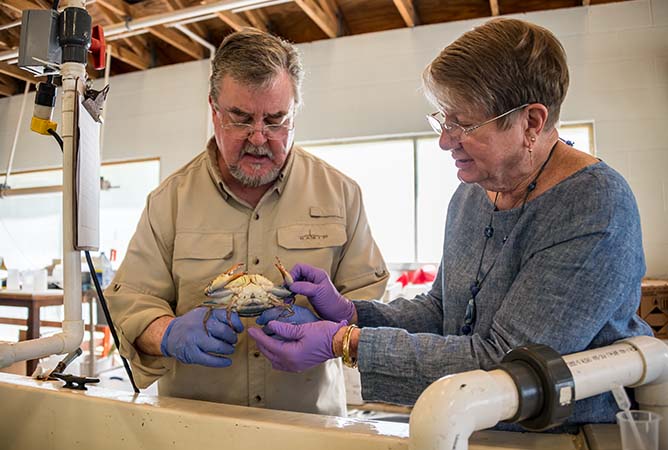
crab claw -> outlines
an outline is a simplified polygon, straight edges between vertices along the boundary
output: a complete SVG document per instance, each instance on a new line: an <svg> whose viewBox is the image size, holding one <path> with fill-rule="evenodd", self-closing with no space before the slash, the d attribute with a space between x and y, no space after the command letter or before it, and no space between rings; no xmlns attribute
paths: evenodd
<svg viewBox="0 0 668 450"><path fill-rule="evenodd" d="M282 276L284 281L283 286L289 287L294 281L294 280L289 272L285 268L282 264L279 258L276 255L276 261L275 267L278 269Z"/></svg>
<svg viewBox="0 0 668 450"><path fill-rule="evenodd" d="M296 295L287 289L282 287L273 287L269 292L279 298L284 299L288 297L289 297Z"/></svg>
<svg viewBox="0 0 668 450"><path fill-rule="evenodd" d="M204 291L205 295L210 296L214 295L217 291L223 288L232 281L244 275L244 272L239 273L235 273L239 268L243 266L243 263L238 263L233 266L229 269L218 276L208 284Z"/></svg>

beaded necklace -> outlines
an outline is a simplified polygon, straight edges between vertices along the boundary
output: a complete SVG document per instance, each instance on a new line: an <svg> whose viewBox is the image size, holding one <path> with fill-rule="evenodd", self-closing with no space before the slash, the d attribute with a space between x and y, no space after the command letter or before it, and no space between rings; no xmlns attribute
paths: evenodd
<svg viewBox="0 0 668 450"><path fill-rule="evenodd" d="M493 218L497 208L496 206L500 192L496 192L489 223L484 229L484 235L485 239L474 282L470 286L470 290L471 296L467 303L464 321L464 325L460 331L465 335L470 335L473 329L473 325L476 319L476 304L475 299L481 288L482 284L492 270L501 252L496 256L490 267L484 275L481 274L482 270L482 265L488 242L494 236ZM540 177L551 158L559 140L557 140L551 149L546 160L541 166L537 174L527 187L521 206L520 213L509 233L503 239L504 246L510 234L519 221L524 212L529 195L536 189L538 177Z"/></svg>

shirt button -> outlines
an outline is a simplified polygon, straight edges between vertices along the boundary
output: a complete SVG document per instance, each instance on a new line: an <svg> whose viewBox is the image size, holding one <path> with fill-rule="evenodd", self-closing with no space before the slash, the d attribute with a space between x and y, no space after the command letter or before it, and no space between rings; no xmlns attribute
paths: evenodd
<svg viewBox="0 0 668 450"><path fill-rule="evenodd" d="M257 358L260 356L260 352L257 351L253 353L253 356Z"/></svg>
<svg viewBox="0 0 668 450"><path fill-rule="evenodd" d="M255 397L255 401L257 402L261 402L262 401L262 397L260 395L256 395Z"/></svg>
<svg viewBox="0 0 668 450"><path fill-rule="evenodd" d="M253 262L254 265L258 265L260 261L259 258L255 258Z"/></svg>
<svg viewBox="0 0 668 450"><path fill-rule="evenodd" d="M255 220L259 220L259 213L255 213L254 218Z"/></svg>

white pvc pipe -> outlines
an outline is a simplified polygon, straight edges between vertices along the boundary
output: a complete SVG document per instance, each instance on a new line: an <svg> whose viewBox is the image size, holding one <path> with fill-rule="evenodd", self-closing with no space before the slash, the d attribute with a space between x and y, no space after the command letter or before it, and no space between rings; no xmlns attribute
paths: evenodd
<svg viewBox="0 0 668 450"><path fill-rule="evenodd" d="M563 357L572 374L575 386L575 399L578 400L590 397L604 392L611 391L615 385L630 386L641 380L644 369L644 363L641 354L629 343L617 343L609 346L568 355Z"/></svg>
<svg viewBox="0 0 668 450"><path fill-rule="evenodd" d="M74 216L73 212L74 194L74 110L79 98L77 82L82 86L86 76L85 65L76 63L64 63L61 68L63 97L62 102L63 176L63 257L64 279L64 319L62 325L62 332L51 336L14 343L0 343L0 367L6 367L18 361L35 359L55 354L64 354L73 351L81 345L84 331L81 302L81 261L80 252L74 249Z"/></svg>
<svg viewBox="0 0 668 450"><path fill-rule="evenodd" d="M18 58L19 54L19 50L17 49L15 50L10 50L0 53L0 61L4 61L13 59Z"/></svg>
<svg viewBox="0 0 668 450"><path fill-rule="evenodd" d="M202 38L198 35L189 30L188 28L181 24L175 24L169 26L177 29L181 32L187 36L192 40L198 43L203 46L209 50L210 60L214 55L216 50L215 46L206 40Z"/></svg>
<svg viewBox="0 0 668 450"><path fill-rule="evenodd" d="M431 384L420 396L411 413L409 423L410 435L409 450L468 450L468 441L471 434L475 431L495 426L498 422L512 417L519 406L519 396L513 380L505 371L499 370L489 371L476 370L468 372L447 376Z"/></svg>
<svg viewBox="0 0 668 450"><path fill-rule="evenodd" d="M468 439L474 431L492 427L499 422L513 417L519 408L517 387L507 374L500 370L487 372L476 370L441 378L430 385L417 400L410 417L410 450L468 450ZM635 388L637 400L642 408L661 413L663 418L660 431L659 450L668 450L668 365L668 345L660 340L649 336L636 336L608 346L562 357L572 372L575 388L575 399L579 400L610 391L615 384Z"/></svg>
<svg viewBox="0 0 668 450"><path fill-rule="evenodd" d="M215 3L194 6L164 13L147 16L137 19L115 24L104 27L105 38L107 39L119 34L174 22L186 20L208 15L212 13L247 7L260 7L267 3L267 0L222 0ZM18 50L11 50L0 53L0 61L4 61L18 57Z"/></svg>
<svg viewBox="0 0 668 450"><path fill-rule="evenodd" d="M668 450L668 341L660 341L656 339L633 338L626 341L637 348L644 360L646 369L643 378L635 388L635 398L639 405L640 409L652 411L662 416L659 429L659 450ZM645 383L651 378L651 382Z"/></svg>
<svg viewBox="0 0 668 450"><path fill-rule="evenodd" d="M22 22L21 20L15 20L17 21L6 23L7 24L0 25L0 31L3 30L9 29L18 26L20 26Z"/></svg>
<svg viewBox="0 0 668 450"><path fill-rule="evenodd" d="M28 94L31 83L26 82L24 93L21 104L18 120L12 145L8 159L7 167L5 175L5 180L4 184L5 188L9 187L8 181L11 173L16 148L18 140L19 133L21 128L20 126L23 119L24 112ZM0 191L0 196L2 193Z"/></svg>
<svg viewBox="0 0 668 450"><path fill-rule="evenodd" d="M266 0L223 0L215 3L193 6L174 11L143 17L138 19L111 25L104 28L105 37L110 36L128 31L155 26L206 15L216 12L230 10L246 6L261 5L268 2Z"/></svg>

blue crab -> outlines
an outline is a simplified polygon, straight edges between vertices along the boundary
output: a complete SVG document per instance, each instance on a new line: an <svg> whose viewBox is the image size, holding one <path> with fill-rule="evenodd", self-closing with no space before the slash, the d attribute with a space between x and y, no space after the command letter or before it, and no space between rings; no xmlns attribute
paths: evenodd
<svg viewBox="0 0 668 450"><path fill-rule="evenodd" d="M208 284L204 292L209 299L201 304L210 308L204 318L204 324L209 319L212 309L219 308L226 308L228 323L231 323L231 314L234 310L242 317L259 316L263 311L276 306L285 308L287 317L293 314L291 303L284 300L295 295L287 289L294 281L290 274L283 266L277 257L275 266L281 274L284 281L282 286L275 286L270 280L259 274L249 274L245 271L239 272L244 263L238 263L222 273Z"/></svg>

